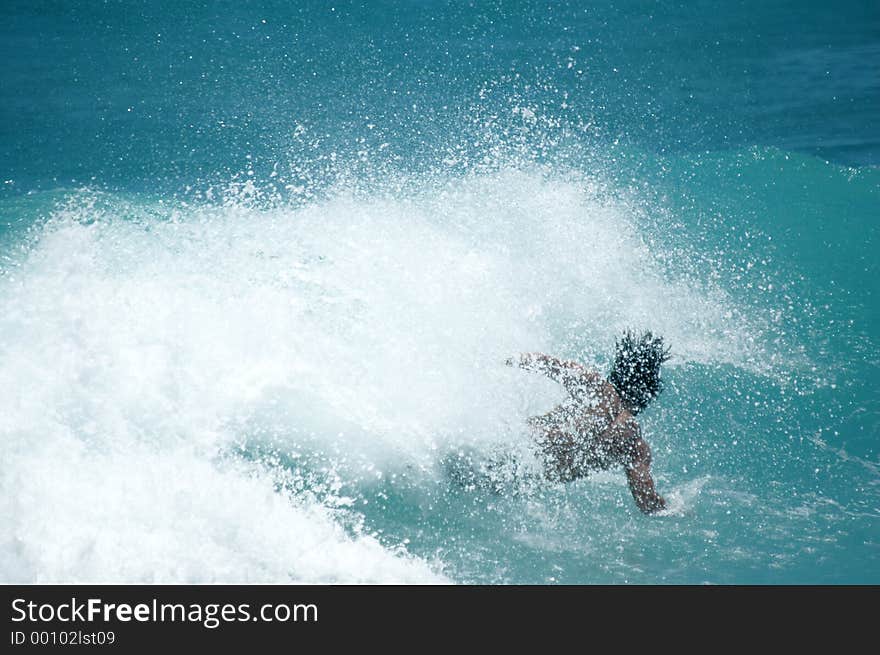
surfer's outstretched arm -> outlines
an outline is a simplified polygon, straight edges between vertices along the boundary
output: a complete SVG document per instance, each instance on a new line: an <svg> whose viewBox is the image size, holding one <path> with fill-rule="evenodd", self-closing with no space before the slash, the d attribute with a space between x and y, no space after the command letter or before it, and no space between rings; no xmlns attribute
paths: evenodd
<svg viewBox="0 0 880 655"><path fill-rule="evenodd" d="M590 391L598 387L603 381L602 377L596 372L575 361L561 359L541 353L521 353L518 358L509 358L505 363L509 366L516 366L528 370L543 373L552 380L563 384L573 396L576 392Z"/></svg>
<svg viewBox="0 0 880 655"><path fill-rule="evenodd" d="M651 514L666 508L665 500L656 492L654 482L650 472L651 458L650 449L645 441L640 436L634 444L632 461L626 468L626 475L630 490L637 505L644 514Z"/></svg>

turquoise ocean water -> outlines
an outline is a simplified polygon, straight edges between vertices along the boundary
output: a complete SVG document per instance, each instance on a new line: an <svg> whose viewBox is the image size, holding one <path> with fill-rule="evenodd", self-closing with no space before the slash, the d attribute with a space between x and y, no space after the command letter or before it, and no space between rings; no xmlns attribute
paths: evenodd
<svg viewBox="0 0 880 655"><path fill-rule="evenodd" d="M3 2L0 16L0 580L10 582L864 583L880 583L880 267L880 10L875 2L406 2ZM615 337L626 327L653 329L672 346L664 393L642 417L659 489L671 502L663 517L639 515L619 471L559 486L539 481L524 420L562 399L554 384L502 364L518 351L545 351L606 369Z"/></svg>

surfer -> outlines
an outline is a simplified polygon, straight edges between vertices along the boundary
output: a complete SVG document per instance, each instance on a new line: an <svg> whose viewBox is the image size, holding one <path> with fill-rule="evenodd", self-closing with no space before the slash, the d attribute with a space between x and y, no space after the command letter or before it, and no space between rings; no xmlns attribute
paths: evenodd
<svg viewBox="0 0 880 655"><path fill-rule="evenodd" d="M588 475L591 470L606 470L614 466L622 466L625 470L630 491L639 509L647 515L666 508L665 500L656 492L650 470L651 452L634 417L661 392L660 365L669 358L669 348L664 348L662 339L647 332L638 337L628 330L615 344L615 357L607 380L597 372L573 361L566 361L540 353L528 353L506 360L506 364L541 373L562 384L570 396L547 414L528 419L530 426L535 430L546 477L553 481L566 482Z"/></svg>

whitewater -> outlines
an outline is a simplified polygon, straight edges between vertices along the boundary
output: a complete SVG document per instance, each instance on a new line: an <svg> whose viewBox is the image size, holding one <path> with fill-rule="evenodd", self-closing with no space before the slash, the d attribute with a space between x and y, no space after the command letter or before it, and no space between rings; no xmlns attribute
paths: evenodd
<svg viewBox="0 0 880 655"><path fill-rule="evenodd" d="M505 357L527 350L561 352L597 365L605 362L615 336L628 326L649 326L674 347L670 369L709 364L769 379L806 364L795 357L767 357L767 319L750 315L722 289L692 275L670 273L653 255L642 207L589 176L550 177L540 171L504 170L434 183L403 196L337 188L318 201L297 202L263 194L252 184L230 185L212 201L184 202L81 190L57 193L47 220L34 225L2 272L0 327L3 539L0 578L20 582L442 582L481 579L445 553L456 545L428 534L437 516L448 522L512 503L531 516L532 526L502 516L509 540L547 552L568 551L581 559L601 558L600 570L629 566L616 549L598 554L600 535L571 535L572 522L616 523L636 541L665 528L640 522L631 509L622 475L602 474L577 486L578 494L523 483L511 474L498 489L463 490L444 468L444 458L463 452L486 459L499 449L520 454L523 467L533 466L524 419L551 406L560 394L553 384L503 367ZM703 496L731 483L697 470L671 475L667 454L682 447L682 433L653 438L660 484L670 495L673 516L698 513ZM502 559L482 562L482 577L509 582ZM380 504L393 520L389 527L369 518ZM587 506L577 506L580 495L601 499Z"/></svg>

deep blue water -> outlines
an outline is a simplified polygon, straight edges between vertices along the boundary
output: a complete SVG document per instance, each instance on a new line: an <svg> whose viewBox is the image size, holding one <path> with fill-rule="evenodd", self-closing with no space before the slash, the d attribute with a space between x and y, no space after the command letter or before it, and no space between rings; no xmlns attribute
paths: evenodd
<svg viewBox="0 0 880 655"><path fill-rule="evenodd" d="M7 581L222 581L375 582L445 580L468 583L880 583L880 344L877 247L880 197L880 10L874 2L617 2L604 7L574 2L220 2L4 2L0 8L0 445L0 579ZM615 337L626 327L654 329L673 346L663 394L642 418L660 490L671 500L669 514L648 519L635 510L620 471L558 486L534 482L526 419L562 398L555 386L501 364L519 351L544 350L605 369ZM520 463L473 487L451 480L446 464L463 452L477 470L504 452Z"/></svg>

